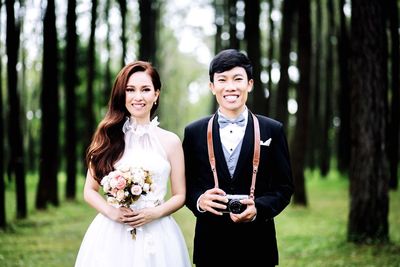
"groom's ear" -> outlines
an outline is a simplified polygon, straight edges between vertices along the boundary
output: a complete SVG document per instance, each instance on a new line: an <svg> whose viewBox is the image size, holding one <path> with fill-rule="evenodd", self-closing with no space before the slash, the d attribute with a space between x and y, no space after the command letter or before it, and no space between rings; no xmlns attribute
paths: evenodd
<svg viewBox="0 0 400 267"><path fill-rule="evenodd" d="M211 82L209 82L209 88L211 91L214 96L216 94L214 88L214 84Z"/></svg>
<svg viewBox="0 0 400 267"><path fill-rule="evenodd" d="M254 81L255 80L251 79L248 81L248 87L247 91L250 93L253 89Z"/></svg>

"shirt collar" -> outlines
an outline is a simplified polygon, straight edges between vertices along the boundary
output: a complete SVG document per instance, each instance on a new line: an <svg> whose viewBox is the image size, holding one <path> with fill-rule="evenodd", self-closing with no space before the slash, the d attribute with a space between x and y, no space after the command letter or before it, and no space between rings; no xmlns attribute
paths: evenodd
<svg viewBox="0 0 400 267"><path fill-rule="evenodd" d="M246 105L245 108L243 112L241 114L244 116L245 120L245 126L247 126L248 118L248 109ZM217 112L219 117L220 115L221 117L221 115L225 117L228 117L222 113L219 107Z"/></svg>

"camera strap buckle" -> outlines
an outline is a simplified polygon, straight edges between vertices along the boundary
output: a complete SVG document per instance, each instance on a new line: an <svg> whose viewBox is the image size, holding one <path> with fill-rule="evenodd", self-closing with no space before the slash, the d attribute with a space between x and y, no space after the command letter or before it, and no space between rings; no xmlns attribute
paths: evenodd
<svg viewBox="0 0 400 267"><path fill-rule="evenodd" d="M252 116L253 120L254 130L254 139L253 162L253 167L252 180L250 188L250 193L249 195L251 199L254 199L254 193L255 189L256 177L258 170L259 161L260 155L260 132L259 123L257 118L254 114L250 112ZM216 165L214 151L212 133L212 125L214 120L215 114L210 118L208 123L207 134L207 143L209 160L214 179L215 186L213 187L217 188L219 187L218 178L216 169Z"/></svg>

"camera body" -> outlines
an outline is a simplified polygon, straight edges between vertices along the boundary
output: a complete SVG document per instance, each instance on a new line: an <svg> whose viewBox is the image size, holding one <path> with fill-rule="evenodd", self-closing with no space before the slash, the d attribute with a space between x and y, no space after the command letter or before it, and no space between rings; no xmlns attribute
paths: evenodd
<svg viewBox="0 0 400 267"><path fill-rule="evenodd" d="M239 214L243 212L246 209L247 205L240 202L241 199L246 199L250 197L247 195L233 195L227 194L226 196L228 199L228 203L226 203L227 207L228 208L222 211L223 212L230 212L235 214Z"/></svg>

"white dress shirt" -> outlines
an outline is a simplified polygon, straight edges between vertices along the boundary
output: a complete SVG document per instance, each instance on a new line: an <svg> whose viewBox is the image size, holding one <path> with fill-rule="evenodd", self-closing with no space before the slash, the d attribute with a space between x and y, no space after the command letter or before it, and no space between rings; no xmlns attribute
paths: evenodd
<svg viewBox="0 0 400 267"><path fill-rule="evenodd" d="M232 154L232 153L243 138L245 133L246 125L247 127L248 116L248 112L247 107L246 107L242 114L243 114L244 118L245 118L245 122L243 127L241 127L236 124L230 124L223 128L220 128L220 136L221 142L222 144L229 153ZM222 116L226 117L218 109L218 116Z"/></svg>

